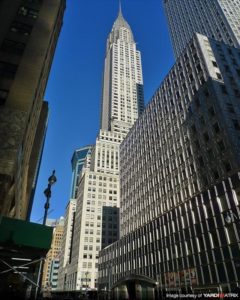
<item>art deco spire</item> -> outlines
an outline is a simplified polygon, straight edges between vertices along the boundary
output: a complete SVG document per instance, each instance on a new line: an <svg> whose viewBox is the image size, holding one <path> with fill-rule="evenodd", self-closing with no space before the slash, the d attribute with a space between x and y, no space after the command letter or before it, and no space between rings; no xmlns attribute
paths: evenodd
<svg viewBox="0 0 240 300"><path fill-rule="evenodd" d="M131 29L129 25L125 19L124 18L122 13L121 0L119 2L119 9L118 16L114 23L113 28L113 30L118 30L122 27L124 27L131 31Z"/></svg>
<svg viewBox="0 0 240 300"><path fill-rule="evenodd" d="M121 4L121 0L119 0L119 16L122 16L122 9Z"/></svg>

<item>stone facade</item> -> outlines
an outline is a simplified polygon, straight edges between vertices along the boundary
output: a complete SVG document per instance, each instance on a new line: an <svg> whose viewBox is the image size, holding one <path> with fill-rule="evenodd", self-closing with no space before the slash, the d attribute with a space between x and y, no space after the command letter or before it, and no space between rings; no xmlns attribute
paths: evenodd
<svg viewBox="0 0 240 300"><path fill-rule="evenodd" d="M218 40L235 47L240 47L240 33L239 29L240 23L240 0L213 0L209 1L203 0L163 0L163 4L167 18L174 51L176 58L180 55L192 38L195 33L200 33L216 40Z"/></svg>
<svg viewBox="0 0 240 300"><path fill-rule="evenodd" d="M29 218L40 160L46 131L48 106L43 100L48 77L52 60L58 37L61 28L65 4L64 0L23 1L17 0L12 2L10 6L8 0L3 0L0 4L0 123L0 164L1 196L0 215L10 216L22 219Z"/></svg>
<svg viewBox="0 0 240 300"><path fill-rule="evenodd" d="M99 280L100 288L108 287L109 275L112 286L127 276L136 274L148 276L160 284L161 290L200 289L207 287L213 291L231 291L239 285L239 262L240 258L239 229L240 218L239 203L240 139L239 82L240 50L197 34L191 41L161 84L143 113L136 122L120 146L120 182L121 196L120 215L121 237L119 241L101 251L99 265Z"/></svg>

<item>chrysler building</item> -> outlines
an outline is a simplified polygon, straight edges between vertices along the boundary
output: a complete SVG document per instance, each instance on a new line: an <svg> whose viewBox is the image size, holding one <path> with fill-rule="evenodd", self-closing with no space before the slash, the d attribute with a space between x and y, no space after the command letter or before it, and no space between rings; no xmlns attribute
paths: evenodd
<svg viewBox="0 0 240 300"><path fill-rule="evenodd" d="M96 288L98 283L98 259L99 251L110 244L119 239L119 207L120 203L119 186L119 147L129 130L142 112L144 108L143 81L142 75L141 56L140 52L136 48L136 44L130 26L124 18L120 6L118 16L107 39L103 81L101 110L100 131L98 135L90 157L86 160L86 164L79 175L78 188L78 194L76 197L76 211L75 215L73 237L71 243L71 259L60 271L62 279L59 288L63 290L78 290L83 289ZM62 259L64 259L64 250Z"/></svg>

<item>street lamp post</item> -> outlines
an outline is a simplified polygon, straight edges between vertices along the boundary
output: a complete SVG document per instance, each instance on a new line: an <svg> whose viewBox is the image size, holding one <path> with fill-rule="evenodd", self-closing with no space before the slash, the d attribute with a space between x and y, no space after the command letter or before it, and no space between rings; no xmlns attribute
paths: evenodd
<svg viewBox="0 0 240 300"><path fill-rule="evenodd" d="M56 184L57 179L55 175L55 170L53 170L52 174L48 179L48 187L44 190L44 194L46 197L46 201L44 206L45 212L44 211L43 225L46 225L47 216L48 210L50 206L51 191L51 187L55 182Z"/></svg>
<svg viewBox="0 0 240 300"><path fill-rule="evenodd" d="M51 186L55 183L56 183L57 179L55 175L55 170L53 170L52 174L48 179L48 185L46 189L44 190L44 194L46 197L46 201L44 206L44 210L43 225L46 225L47 216L49 207L50 207L51 190ZM35 300L39 294L41 290L41 286L43 274L43 257L40 263L38 272L37 287L36 289Z"/></svg>

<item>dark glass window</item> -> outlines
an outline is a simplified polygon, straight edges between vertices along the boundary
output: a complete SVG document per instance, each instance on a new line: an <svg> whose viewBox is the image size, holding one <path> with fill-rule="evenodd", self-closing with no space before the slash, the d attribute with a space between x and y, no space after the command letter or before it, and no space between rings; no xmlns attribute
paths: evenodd
<svg viewBox="0 0 240 300"><path fill-rule="evenodd" d="M213 107L210 107L208 111L210 112L208 113L212 116L215 116L215 112Z"/></svg>
<svg viewBox="0 0 240 300"><path fill-rule="evenodd" d="M235 112L233 107L232 103L227 102L226 104L228 112L232 113L233 114Z"/></svg>
<svg viewBox="0 0 240 300"><path fill-rule="evenodd" d="M225 233L224 228L219 228L219 235L221 242L222 245L226 245L227 243L227 241Z"/></svg>
<svg viewBox="0 0 240 300"><path fill-rule="evenodd" d="M34 9L26 7L27 6L21 6L18 11L18 15L25 16L23 17L28 17L34 19L36 19L38 16L38 11Z"/></svg>
<svg viewBox="0 0 240 300"><path fill-rule="evenodd" d="M212 278L213 283L216 283L217 282L217 278L215 268L213 264L212 264L210 265L209 265Z"/></svg>
<svg viewBox="0 0 240 300"><path fill-rule="evenodd" d="M231 171L231 169L232 169L230 164L227 160L225 163L224 161L224 165L227 172Z"/></svg>
<svg viewBox="0 0 240 300"><path fill-rule="evenodd" d="M213 170L213 174L215 179L218 179L219 178L219 174L217 170Z"/></svg>
<svg viewBox="0 0 240 300"><path fill-rule="evenodd" d="M202 157L200 155L198 158L199 165L202 167L204 166L204 162Z"/></svg>
<svg viewBox="0 0 240 300"><path fill-rule="evenodd" d="M215 248L214 250L215 260L218 261L218 262L223 260L221 250L220 248Z"/></svg>
<svg viewBox="0 0 240 300"><path fill-rule="evenodd" d="M226 261L228 262L225 262L228 275L228 276L230 280L231 281L235 281L235 277L232 263L231 261Z"/></svg>
<svg viewBox="0 0 240 300"><path fill-rule="evenodd" d="M216 232L214 231L215 232L211 232L212 239L214 247L219 247L219 242L218 237ZM213 227L210 228L215 228L215 226L214 224Z"/></svg>
<svg viewBox="0 0 240 300"><path fill-rule="evenodd" d="M237 244L233 244L232 246L231 244L231 250L233 258L234 257L240 257L240 252L239 248ZM239 262L239 267L240 265L240 260Z"/></svg>
<svg viewBox="0 0 240 300"><path fill-rule="evenodd" d="M209 92L206 88L204 91L204 95L207 97L209 97Z"/></svg>
<svg viewBox="0 0 240 300"><path fill-rule="evenodd" d="M208 266L204 266L202 267L203 273L205 284L209 284L210 282L210 278Z"/></svg>
<svg viewBox="0 0 240 300"><path fill-rule="evenodd" d="M223 95L224 94L228 94L226 87L223 85L221 87Z"/></svg>
<svg viewBox="0 0 240 300"><path fill-rule="evenodd" d="M17 54L22 54L24 50L25 46L25 44L20 42L11 40L5 39L2 44L0 49L5 52Z"/></svg>
<svg viewBox="0 0 240 300"><path fill-rule="evenodd" d="M220 132L220 129L218 123L215 123L213 126L215 132L218 133Z"/></svg>
<svg viewBox="0 0 240 300"><path fill-rule="evenodd" d="M218 264L217 263L218 274L220 282L225 282L226 280L226 276L224 267L222 263Z"/></svg>
<svg viewBox="0 0 240 300"><path fill-rule="evenodd" d="M0 105L3 105L5 102L8 95L8 91L3 89L0 89Z"/></svg>
<svg viewBox="0 0 240 300"><path fill-rule="evenodd" d="M12 32L20 34L27 36L30 35L33 26L29 25L19 22L13 22L10 29Z"/></svg>
<svg viewBox="0 0 240 300"><path fill-rule="evenodd" d="M214 159L214 155L212 149L211 149L207 150L207 151L209 158L210 159Z"/></svg>
<svg viewBox="0 0 240 300"><path fill-rule="evenodd" d="M220 151L224 151L225 150L225 146L223 141L221 140L216 144L218 144Z"/></svg>
<svg viewBox="0 0 240 300"><path fill-rule="evenodd" d="M225 260L230 259L230 254L228 246L224 246L223 248L222 246L222 249Z"/></svg>
<svg viewBox="0 0 240 300"><path fill-rule="evenodd" d="M17 65L9 63L4 62L0 62L0 76L6 77L9 78L14 78L15 74L17 70Z"/></svg>
<svg viewBox="0 0 240 300"><path fill-rule="evenodd" d="M240 126L238 120L234 119L232 119L232 121L233 125L236 130L240 130Z"/></svg>
<svg viewBox="0 0 240 300"><path fill-rule="evenodd" d="M204 136L204 140L207 142L208 142L210 138L209 137L208 133L206 132L202 135Z"/></svg>

